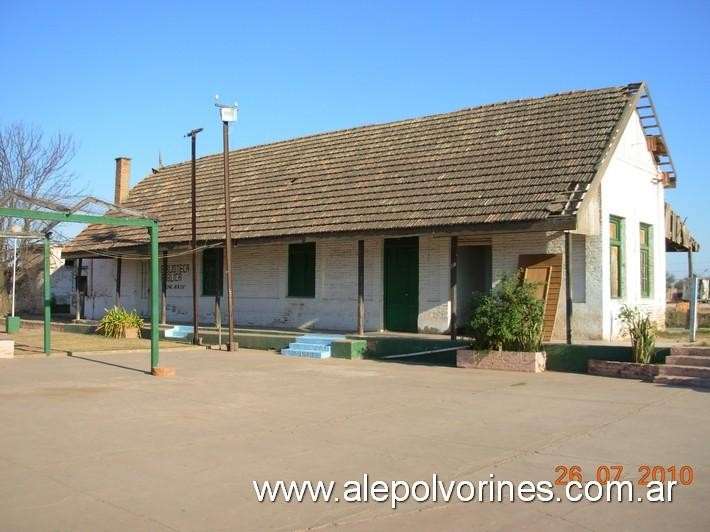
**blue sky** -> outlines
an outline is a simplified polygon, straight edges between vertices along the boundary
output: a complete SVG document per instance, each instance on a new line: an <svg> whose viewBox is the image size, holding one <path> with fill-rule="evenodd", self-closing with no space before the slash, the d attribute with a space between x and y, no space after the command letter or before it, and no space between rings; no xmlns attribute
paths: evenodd
<svg viewBox="0 0 710 532"><path fill-rule="evenodd" d="M710 123L710 111L701 98L710 92L708 61L710 46L710 3L697 1L661 2L568 2L420 2L350 1L258 2L38 2L29 0L4 2L0 19L0 125L21 119L50 133L60 131L74 135L79 147L73 166L79 189L112 200L115 156L133 157L132 185L157 165L159 152L166 164L189 159L189 144L183 135L192 128L206 128L199 137L198 155L221 151L221 131L213 96L218 93L225 102L239 101L239 121L232 129L232 148L336 129L454 110L497 101L648 80L679 176L678 188L666 194L705 249L696 256L696 270L710 270L710 219L706 215L708 196L705 180L706 124ZM680 277L686 273L686 256L669 257L669 270Z"/></svg>

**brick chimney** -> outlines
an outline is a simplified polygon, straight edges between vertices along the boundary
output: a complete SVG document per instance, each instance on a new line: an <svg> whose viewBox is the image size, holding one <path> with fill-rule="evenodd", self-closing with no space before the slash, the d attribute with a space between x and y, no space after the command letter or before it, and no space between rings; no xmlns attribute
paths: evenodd
<svg viewBox="0 0 710 532"><path fill-rule="evenodd" d="M119 205L125 202L128 197L129 191L130 167L130 163L131 159L128 157L119 157L115 159L116 163L115 182L115 196L114 203Z"/></svg>

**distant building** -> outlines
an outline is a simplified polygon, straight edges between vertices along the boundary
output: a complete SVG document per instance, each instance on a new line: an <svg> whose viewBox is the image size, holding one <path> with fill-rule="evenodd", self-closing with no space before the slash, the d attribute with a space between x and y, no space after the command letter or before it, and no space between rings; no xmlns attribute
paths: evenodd
<svg viewBox="0 0 710 532"><path fill-rule="evenodd" d="M697 297L699 301L706 303L710 301L710 279L706 278L698 278L698 293ZM681 300L688 301L691 299L691 284L689 279L683 279Z"/></svg>

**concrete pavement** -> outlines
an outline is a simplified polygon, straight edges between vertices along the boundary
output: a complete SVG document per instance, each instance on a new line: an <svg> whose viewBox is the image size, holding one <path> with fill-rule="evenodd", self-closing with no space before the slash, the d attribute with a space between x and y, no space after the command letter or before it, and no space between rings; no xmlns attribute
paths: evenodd
<svg viewBox="0 0 710 532"><path fill-rule="evenodd" d="M283 530L338 527L347 530L466 530L475 529L702 530L710 526L710 514L705 503L710 493L710 393L625 380L549 372L537 375L410 365L369 361L292 359L266 352L244 350L234 353L199 350L163 354L161 364L177 368L176 377L161 379L145 375L147 356L135 354L0 360L0 530ZM625 478L638 481L640 465L693 466L694 484L677 488L672 503L541 502L489 503L405 502L393 511L387 503L257 503L251 480L361 480L364 473L379 480L429 480L434 472L443 480L508 479L555 480L557 465L579 465L590 480L600 465L623 464Z"/></svg>

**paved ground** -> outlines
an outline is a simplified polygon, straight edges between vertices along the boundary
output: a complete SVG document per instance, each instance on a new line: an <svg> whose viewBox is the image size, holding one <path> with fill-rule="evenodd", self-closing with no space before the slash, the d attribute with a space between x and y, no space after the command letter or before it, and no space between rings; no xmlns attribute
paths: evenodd
<svg viewBox="0 0 710 532"><path fill-rule="evenodd" d="M710 515L706 501L710 495L710 394L631 381L560 373L530 375L361 361L288 359L264 352L243 350L236 354L202 351L163 354L163 365L177 367L177 377L161 379L143 374L148 356L133 354L0 360L0 530L249 530L341 527L347 530L445 530L495 529L546 530L587 529L710 530ZM639 465L693 465L695 483L676 490L672 504L634 503L404 503L395 512L385 503L256 503L251 480L361 480L363 473L383 481L429 479L434 472L446 480L510 479L553 480L556 465L580 465L588 478L602 465L623 464L625 478L637 480Z"/></svg>

